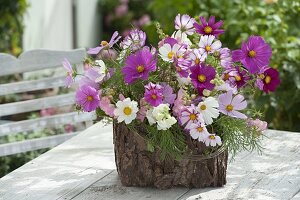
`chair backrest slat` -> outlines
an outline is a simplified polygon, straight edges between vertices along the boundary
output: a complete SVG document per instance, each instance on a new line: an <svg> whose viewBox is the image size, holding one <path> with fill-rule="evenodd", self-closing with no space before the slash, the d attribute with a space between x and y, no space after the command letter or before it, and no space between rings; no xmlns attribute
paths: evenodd
<svg viewBox="0 0 300 200"><path fill-rule="evenodd" d="M4 83L0 84L0 98L6 95L10 95L14 97L5 103L0 104L0 121L5 123L0 123L0 137L32 131L48 128L53 128L60 131L54 136L45 137L4 144L0 144L0 156L8 155L45 148L52 147L63 142L76 134L59 134L66 127L63 125L71 125L77 131L81 130L91 125L93 120L96 119L95 112L87 113L78 113L73 110L75 102L75 93L73 88L60 90L59 88L64 87L65 72L62 66L62 62L66 57L79 73L83 72L83 61L86 54L85 49L77 49L69 51L37 50L33 50L22 53L18 58L4 53L0 53L0 80L3 76L20 74L17 79L26 79L12 83ZM27 112L43 110L41 109L54 108L53 110L56 114L49 116L32 119L28 119ZM47 78L38 76L40 73L47 74ZM28 75L33 76L34 80L27 80ZM14 98L17 102L11 102ZM14 121L18 119L22 121ZM12 117L17 114L18 116Z"/></svg>
<svg viewBox="0 0 300 200"><path fill-rule="evenodd" d="M78 114L78 112L73 112L71 113L66 113L50 116L34 119L26 120L15 122L8 123L0 125L0 136L11 135L9 134L14 134L25 131L37 130L45 128L48 128L57 127L62 124L71 124L88 121L91 120L96 119L96 115L95 112L85 113Z"/></svg>
<svg viewBox="0 0 300 200"><path fill-rule="evenodd" d="M22 53L18 59L12 56L7 54L0 53L0 76L9 75L19 73L27 72L44 69L48 68L59 67L64 58L66 58L72 63L70 64L75 64L82 63L83 59L85 55L85 49L78 49L70 51L56 51L46 50L40 49L42 50L33 50Z"/></svg>
<svg viewBox="0 0 300 200"><path fill-rule="evenodd" d="M4 96L4 95L20 93L31 91L43 90L46 89L55 88L59 87L64 86L64 82L65 76L61 76L57 77L54 77L46 78L39 80L33 80L17 82L5 84L0 85L0 96Z"/></svg>
<svg viewBox="0 0 300 200"><path fill-rule="evenodd" d="M4 116L22 113L39 110L47 108L50 108L62 106L71 105L75 103L75 98L74 100L75 93L73 92L71 93L54 96L41 98L30 100L23 101L5 104L0 105L0 116Z"/></svg>
<svg viewBox="0 0 300 200"><path fill-rule="evenodd" d="M78 132L73 132L75 133L67 133L53 136L49 136L35 139L26 140L18 142L4 144L0 146L0 157L14 154L26 152L40 149L54 147L71 138L78 134Z"/></svg>

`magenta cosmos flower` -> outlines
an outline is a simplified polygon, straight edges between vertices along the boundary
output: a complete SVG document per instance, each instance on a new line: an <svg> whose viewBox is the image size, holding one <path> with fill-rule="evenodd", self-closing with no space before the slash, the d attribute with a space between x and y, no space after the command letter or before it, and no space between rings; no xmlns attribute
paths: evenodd
<svg viewBox="0 0 300 200"><path fill-rule="evenodd" d="M158 84L154 84L151 82L145 86L145 91L144 95L145 101L149 103L150 105L155 107L159 105L163 102L163 90L162 86Z"/></svg>
<svg viewBox="0 0 300 200"><path fill-rule="evenodd" d="M119 35L117 31L115 31L112 36L109 42L105 41L101 41L100 46L98 46L94 48L88 48L90 49L86 52L89 54L97 54L103 49L107 49L107 50L111 48L112 48L112 46L120 40L121 36L117 36Z"/></svg>
<svg viewBox="0 0 300 200"><path fill-rule="evenodd" d="M265 67L260 70L257 81L256 80L256 85L258 86L260 90L262 90L267 93L271 91L274 92L277 87L280 83L279 74L277 70L273 68L267 67Z"/></svg>
<svg viewBox="0 0 300 200"><path fill-rule="evenodd" d="M188 15L185 14L183 15L178 14L175 18L175 28L176 30L180 30L182 33L186 33L188 35L192 35L195 31L193 24L196 22L194 18L192 18Z"/></svg>
<svg viewBox="0 0 300 200"><path fill-rule="evenodd" d="M241 49L232 51L232 58L234 62L239 61L246 67L251 74L257 73L259 70L261 68L268 65L272 54L272 50L270 46L264 41L262 37L258 36L250 36L249 41L248 39L247 43L243 42L242 45Z"/></svg>
<svg viewBox="0 0 300 200"><path fill-rule="evenodd" d="M191 129L191 125L194 123L195 124L199 122L205 123L204 122L204 121L201 113L197 111L196 105L192 104L189 106L185 106L181 113L180 117L179 117L181 125L185 125L186 130L187 129Z"/></svg>
<svg viewBox="0 0 300 200"><path fill-rule="evenodd" d="M130 84L139 79L147 80L150 72L156 70L156 61L151 53L148 49L144 48L145 49L140 50L134 54L132 54L127 58L125 62L125 66L122 68L122 72L124 75L124 79L126 83Z"/></svg>
<svg viewBox="0 0 300 200"><path fill-rule="evenodd" d="M195 23L193 24L196 30L199 34L206 35L215 35L213 36L217 37L221 34L225 32L224 31L223 29L218 29L223 25L223 21L221 20L215 23L215 17L213 16L210 17L208 23L206 20L204 16L200 16L200 18L201 24Z"/></svg>
<svg viewBox="0 0 300 200"><path fill-rule="evenodd" d="M76 92L76 103L81 106L85 112L89 112L93 111L99 106L100 100L99 94L97 90L96 89L92 87L87 85L83 85L83 86L79 88Z"/></svg>
<svg viewBox="0 0 300 200"><path fill-rule="evenodd" d="M65 79L65 85L66 87L70 87L73 82L73 74L74 72L70 63L68 60L68 59L65 58L63 62L62 61L63 66L67 71L67 75Z"/></svg>
<svg viewBox="0 0 300 200"><path fill-rule="evenodd" d="M239 94L233 97L233 93L232 90L231 90L226 93L220 95L218 99L219 103L219 108L220 112L226 115L237 118L246 119L247 117L246 115L238 111L245 109L247 106L247 102L245 101L243 96Z"/></svg>
<svg viewBox="0 0 300 200"><path fill-rule="evenodd" d="M122 41L120 45L123 49L128 49L129 47L131 51L135 51L141 48L145 45L146 37L146 33L140 30L136 29L130 31L129 35L127 35L123 41Z"/></svg>
<svg viewBox="0 0 300 200"><path fill-rule="evenodd" d="M197 65L190 68L191 72L190 78L195 88L197 88L200 95L202 95L202 93L204 89L211 90L214 88L214 84L211 83L211 79L212 80L215 78L216 74L216 72L214 68L209 65L205 65L204 63L201 63L201 65Z"/></svg>
<svg viewBox="0 0 300 200"><path fill-rule="evenodd" d="M230 84L231 87L233 87L237 86L237 88L240 88L244 86L247 82L247 81L251 79L251 77L247 75L247 71L245 70L246 69L242 70L238 67L233 67L232 65L232 68L229 68L223 72L222 76L225 81Z"/></svg>

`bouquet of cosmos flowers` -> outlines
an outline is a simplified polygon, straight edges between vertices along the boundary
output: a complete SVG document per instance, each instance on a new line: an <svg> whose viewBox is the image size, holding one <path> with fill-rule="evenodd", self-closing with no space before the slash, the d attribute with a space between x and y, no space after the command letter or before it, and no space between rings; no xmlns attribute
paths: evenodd
<svg viewBox="0 0 300 200"><path fill-rule="evenodd" d="M278 71L268 65L273 51L261 36L250 36L248 40L242 43L241 49L231 50L223 46L218 37L225 32L221 28L223 21L215 21L215 17L211 16L208 21L202 16L197 20L187 15L178 14L175 19L175 32L170 36L164 34L159 24L155 24L160 41L157 47L146 45L146 33L140 30L134 29L118 44L121 38L116 31L108 42L103 40L100 45L87 51L89 55L86 59L84 74L78 74L66 59L63 64L67 70L66 86L70 86L74 80L79 78L79 87L76 93L77 108L85 112L95 111L99 117L114 119L115 123L125 123L128 128L137 130L141 127L148 132L143 135L148 143L149 150L159 148L167 155L181 155L187 151L186 137L206 145L208 150L203 153L212 153L222 145L234 153L241 148L249 150L259 147L259 139L262 131L266 130L267 123L256 118L259 112L247 108L247 99L260 90L266 93L273 92L280 83Z"/></svg>

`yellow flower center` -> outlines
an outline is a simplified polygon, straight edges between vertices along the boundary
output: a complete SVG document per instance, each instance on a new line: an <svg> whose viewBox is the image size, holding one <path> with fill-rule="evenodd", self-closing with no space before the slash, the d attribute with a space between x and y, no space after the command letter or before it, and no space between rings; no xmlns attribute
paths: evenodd
<svg viewBox="0 0 300 200"><path fill-rule="evenodd" d="M252 58L256 56L256 52L254 50L250 50L248 53L248 56Z"/></svg>
<svg viewBox="0 0 300 200"><path fill-rule="evenodd" d="M92 97L94 96L89 96L91 95L87 96L87 100L88 102L92 102L94 98Z"/></svg>
<svg viewBox="0 0 300 200"><path fill-rule="evenodd" d="M157 95L153 94L152 93L151 98L155 100L156 98L157 100Z"/></svg>
<svg viewBox="0 0 300 200"><path fill-rule="evenodd" d="M192 119L193 121L197 118L196 114L192 113L191 113L189 117L191 121Z"/></svg>
<svg viewBox="0 0 300 200"><path fill-rule="evenodd" d="M177 66L176 69L179 73L181 70L182 70L180 66Z"/></svg>
<svg viewBox="0 0 300 200"><path fill-rule="evenodd" d="M200 106L201 111L202 110L206 110L206 104L205 106L204 104Z"/></svg>
<svg viewBox="0 0 300 200"><path fill-rule="evenodd" d="M195 59L195 64L199 64L200 63L200 59L198 58Z"/></svg>
<svg viewBox="0 0 300 200"><path fill-rule="evenodd" d="M108 44L108 42L106 41L101 41L100 45L103 46L109 45Z"/></svg>
<svg viewBox="0 0 300 200"><path fill-rule="evenodd" d="M142 73L145 69L143 65L138 65L136 69L139 73Z"/></svg>
<svg viewBox="0 0 300 200"><path fill-rule="evenodd" d="M268 84L271 82L271 77L267 75L265 78L265 83Z"/></svg>
<svg viewBox="0 0 300 200"><path fill-rule="evenodd" d="M197 130L198 132L202 132L203 130L203 128L202 127L198 127Z"/></svg>
<svg viewBox="0 0 300 200"><path fill-rule="evenodd" d="M213 140L215 139L215 136L214 135L210 135L209 138Z"/></svg>
<svg viewBox="0 0 300 200"><path fill-rule="evenodd" d="M241 81L241 77L238 75L236 76L235 77L236 81Z"/></svg>
<svg viewBox="0 0 300 200"><path fill-rule="evenodd" d="M210 26L206 26L204 29L204 31L206 34L210 34L212 32L212 28Z"/></svg>
<svg viewBox="0 0 300 200"><path fill-rule="evenodd" d="M128 107L125 107L123 111L125 115L130 115L132 113L132 109L131 108L127 106Z"/></svg>
<svg viewBox="0 0 300 200"><path fill-rule="evenodd" d="M198 75L198 81L202 83L205 82L206 78L206 76L202 74Z"/></svg>
<svg viewBox="0 0 300 200"><path fill-rule="evenodd" d="M167 56L168 56L169 59L172 59L175 54L173 53L175 52L170 51L172 52L169 52Z"/></svg>
<svg viewBox="0 0 300 200"><path fill-rule="evenodd" d="M233 110L233 106L230 104L226 106L226 110L229 112L231 112Z"/></svg>
<svg viewBox="0 0 300 200"><path fill-rule="evenodd" d="M206 47L205 45L205 49L207 52L211 51L211 46L207 45Z"/></svg>
<svg viewBox="0 0 300 200"><path fill-rule="evenodd" d="M262 79L266 78L265 77L265 75L263 74L259 74L259 78Z"/></svg>

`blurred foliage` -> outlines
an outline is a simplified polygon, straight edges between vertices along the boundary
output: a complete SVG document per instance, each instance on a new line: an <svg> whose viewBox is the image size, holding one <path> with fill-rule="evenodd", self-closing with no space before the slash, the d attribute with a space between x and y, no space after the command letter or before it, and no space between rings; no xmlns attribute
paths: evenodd
<svg viewBox="0 0 300 200"><path fill-rule="evenodd" d="M28 5L26 0L0 0L0 11L1 15L0 26L0 52L4 52L9 53L15 55L17 55L21 53L22 38L23 30L23 16L25 13L26 9Z"/></svg>
<svg viewBox="0 0 300 200"><path fill-rule="evenodd" d="M140 4L140 7L130 6L142 1L132 0L128 2L129 8L127 21L123 18L115 19L119 23L112 26L105 25L104 30L106 31L130 29L130 24L129 19L134 19L136 15L138 18L142 13L146 13L153 19L160 22L165 33L170 34L174 31L174 18L178 13L191 15L197 19L201 15L208 17L213 14L217 20L223 19L224 23L225 34L221 35L220 38L224 46L234 49L240 48L242 41L245 41L251 35L261 35L271 46L273 50L273 54L270 65L280 70L281 84L275 93L268 95L260 93L256 95L255 103L251 106L265 112L265 118L269 123L270 128L295 131L300 131L300 49L300 0L229 0L161 0L143 1L146 4ZM148 43L155 44L159 41L153 21L141 27L148 35ZM107 0L102 2L110 11L114 10L115 6L119 5L122 0ZM123 24L119 28L118 24Z"/></svg>

